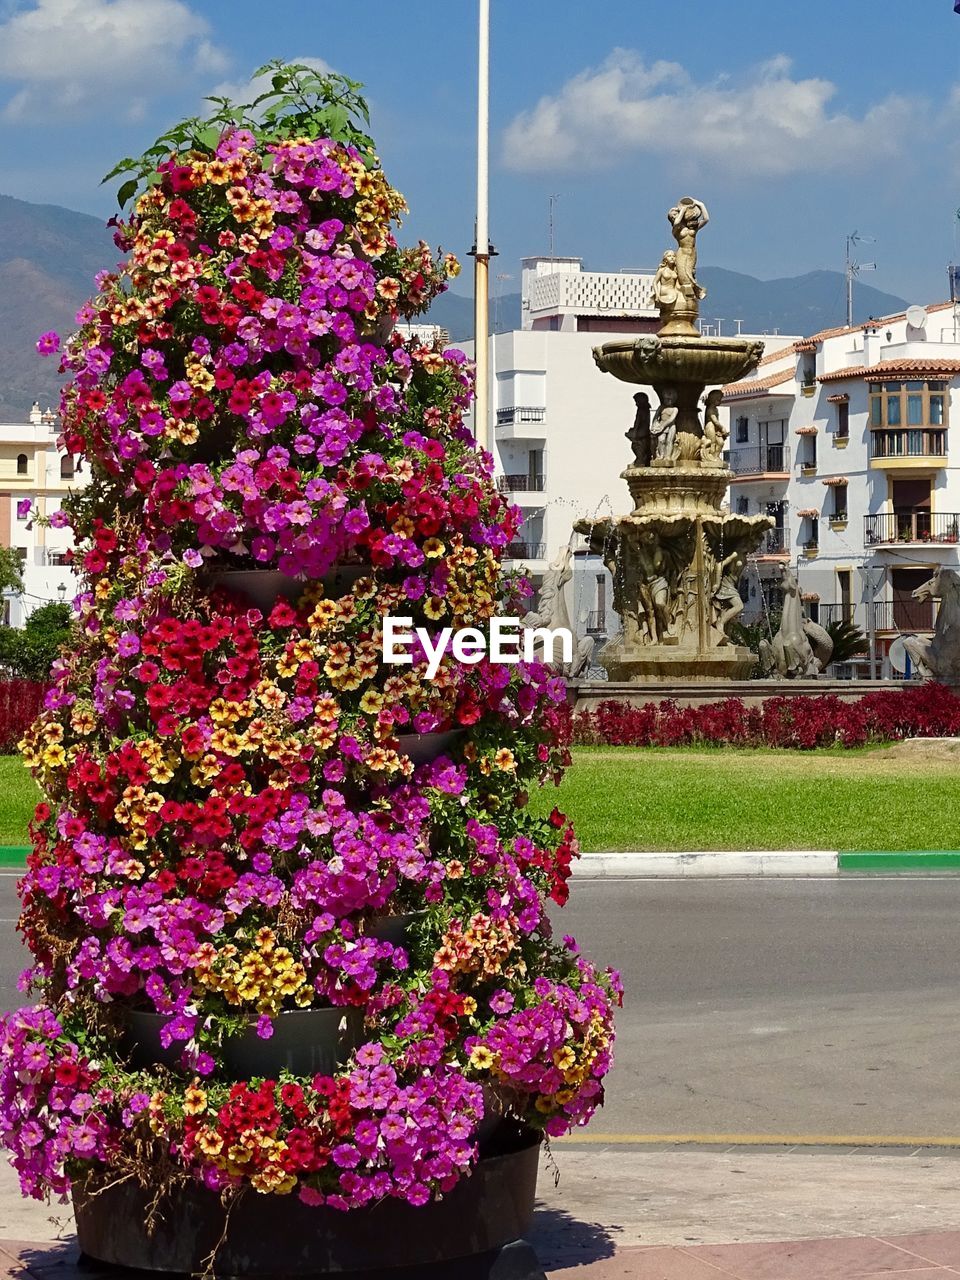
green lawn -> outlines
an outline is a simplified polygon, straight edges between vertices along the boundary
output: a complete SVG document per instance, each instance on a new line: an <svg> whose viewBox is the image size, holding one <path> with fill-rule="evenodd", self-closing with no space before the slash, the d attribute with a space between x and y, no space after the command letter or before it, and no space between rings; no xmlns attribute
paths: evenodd
<svg viewBox="0 0 960 1280"><path fill-rule="evenodd" d="M18 845L22 846L28 844L27 825L32 817L34 808L40 797L38 789L19 756L0 756L0 846Z"/></svg>
<svg viewBox="0 0 960 1280"><path fill-rule="evenodd" d="M550 786L533 800L546 813L555 803L573 819L584 851L817 848L847 850L903 851L960 849L960 770L955 760L899 758L885 750L795 752L774 750L580 748L559 792ZM0 757L0 845L24 845L38 790L18 757Z"/></svg>
<svg viewBox="0 0 960 1280"><path fill-rule="evenodd" d="M840 850L908 851L960 849L960 770L956 760L902 759L886 750L816 751L579 748L560 789L546 788L534 802L546 813L555 802L573 820L584 851L819 848Z"/></svg>

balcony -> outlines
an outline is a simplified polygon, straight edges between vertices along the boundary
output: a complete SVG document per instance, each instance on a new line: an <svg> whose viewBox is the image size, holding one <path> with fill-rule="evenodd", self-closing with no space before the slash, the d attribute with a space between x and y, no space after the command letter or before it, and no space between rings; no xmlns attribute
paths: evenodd
<svg viewBox="0 0 960 1280"><path fill-rule="evenodd" d="M854 604L850 603L846 604L840 603L826 604L820 603L819 608L819 625L825 628L834 623L849 623L859 625Z"/></svg>
<svg viewBox="0 0 960 1280"><path fill-rule="evenodd" d="M866 546L879 546L916 543L929 544L956 544L960 538L960 514L919 510L911 512L897 512L868 515L864 517L864 540Z"/></svg>
<svg viewBox="0 0 960 1280"><path fill-rule="evenodd" d="M45 567L66 567L71 565L72 561L65 548L58 548L38 546L33 548L33 562L36 566Z"/></svg>
<svg viewBox="0 0 960 1280"><path fill-rule="evenodd" d="M514 439L545 439L545 422L546 412L545 407L531 406L512 406L496 410L497 439L504 441Z"/></svg>
<svg viewBox="0 0 960 1280"><path fill-rule="evenodd" d="M945 428L902 427L873 429L870 433L870 466L880 469L943 467L947 465L947 432Z"/></svg>
<svg viewBox="0 0 960 1280"><path fill-rule="evenodd" d="M545 407L512 406L497 410L497 426L508 425L518 423L543 423L545 419Z"/></svg>
<svg viewBox="0 0 960 1280"><path fill-rule="evenodd" d="M876 632L928 632L933 630L935 617L933 600L920 601L907 597L891 601L874 602L874 626Z"/></svg>
<svg viewBox="0 0 960 1280"><path fill-rule="evenodd" d="M734 449L729 453L730 469L739 477L749 477L766 478L773 475L789 480L790 464L790 446L783 444L768 445Z"/></svg>
<svg viewBox="0 0 960 1280"><path fill-rule="evenodd" d="M763 540L758 551L760 555L776 555L790 554L790 531L786 528L773 528L765 533Z"/></svg>
<svg viewBox="0 0 960 1280"><path fill-rule="evenodd" d="M545 476L541 474L508 474L498 478L498 488L501 493L543 493L545 486Z"/></svg>
<svg viewBox="0 0 960 1280"><path fill-rule="evenodd" d="M515 541L508 544L504 551L503 556L504 560L514 560L527 561L544 559L546 554L546 546L545 542Z"/></svg>

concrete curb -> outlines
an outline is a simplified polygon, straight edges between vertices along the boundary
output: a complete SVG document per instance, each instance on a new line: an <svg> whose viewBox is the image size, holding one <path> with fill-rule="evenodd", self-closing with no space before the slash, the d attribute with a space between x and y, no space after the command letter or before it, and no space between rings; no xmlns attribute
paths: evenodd
<svg viewBox="0 0 960 1280"><path fill-rule="evenodd" d="M828 876L837 874L840 855L835 851L767 851L638 852L585 853L573 866L573 876L577 879L748 876Z"/></svg>

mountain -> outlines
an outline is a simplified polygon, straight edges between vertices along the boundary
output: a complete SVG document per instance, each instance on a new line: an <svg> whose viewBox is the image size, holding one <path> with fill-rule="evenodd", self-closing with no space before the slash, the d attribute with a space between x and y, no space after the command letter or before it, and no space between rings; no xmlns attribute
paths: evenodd
<svg viewBox="0 0 960 1280"><path fill-rule="evenodd" d="M718 267L700 267L697 277L707 290L707 297L701 305L701 315L708 324L722 316L724 334L736 333L735 320L741 319L744 333L772 333L775 329L784 334L807 335L845 323L845 277L841 272L815 271L799 276L765 281ZM434 302L428 317L448 330L454 342L473 338L473 298L447 291ZM902 311L906 300L857 282L854 291L854 318L856 322ZM496 333L520 326L520 294L513 293L490 299L491 328Z"/></svg>
<svg viewBox="0 0 960 1280"><path fill-rule="evenodd" d="M453 341L464 341L474 338L473 297L447 291L435 300L428 313L429 320L448 330ZM521 295L517 292L490 298L490 324L492 333L507 332L520 327L521 317Z"/></svg>
<svg viewBox="0 0 960 1280"><path fill-rule="evenodd" d="M741 320L744 333L769 333L776 329L783 334L808 336L821 330L845 324L846 313L846 285L843 273L821 270L794 277L764 280L718 267L702 266L697 277L707 290L707 297L701 305L701 316L710 324L719 316L724 318L723 331L729 334L736 332L735 320ZM903 311L908 303L903 299L857 282L854 287L854 319L855 323Z"/></svg>
<svg viewBox="0 0 960 1280"><path fill-rule="evenodd" d="M0 195L0 420L22 421L35 399L44 408L58 404L59 384L56 359L40 360L34 347L38 335L53 328L65 335L73 330L75 313L92 291L95 272L114 265L118 256L109 229L97 218L53 205L37 205ZM739 318L744 332L773 332L807 335L843 323L845 312L845 282L841 272L817 271L790 278L762 280L718 267L702 266L698 274L709 293L700 311L708 324L723 316L725 333L734 333ZM435 300L428 318L446 328L455 342L471 338L473 329L473 298L449 291ZM858 282L854 290L856 321L904 310L905 300ZM490 299L491 326L497 333L520 327L520 294L508 293Z"/></svg>
<svg viewBox="0 0 960 1280"><path fill-rule="evenodd" d="M40 333L53 329L65 335L75 328L75 313L92 291L94 273L115 263L119 255L102 220L57 206L32 204L0 194L0 420L22 421L34 401L39 400L42 407L56 407L60 393L56 358L40 359L34 346Z"/></svg>

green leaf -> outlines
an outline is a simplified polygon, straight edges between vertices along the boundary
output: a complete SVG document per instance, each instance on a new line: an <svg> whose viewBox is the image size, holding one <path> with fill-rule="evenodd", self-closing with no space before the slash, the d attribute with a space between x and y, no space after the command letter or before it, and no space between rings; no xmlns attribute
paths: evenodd
<svg viewBox="0 0 960 1280"><path fill-rule="evenodd" d="M121 209L131 200L136 193L139 186L139 178L134 177L125 182L118 191L117 196L118 204Z"/></svg>

